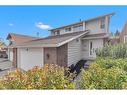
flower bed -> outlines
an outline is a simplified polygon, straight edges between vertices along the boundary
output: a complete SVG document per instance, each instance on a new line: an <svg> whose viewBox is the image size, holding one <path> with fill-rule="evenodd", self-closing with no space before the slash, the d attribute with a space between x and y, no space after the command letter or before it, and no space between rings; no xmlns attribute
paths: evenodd
<svg viewBox="0 0 127 95"><path fill-rule="evenodd" d="M22 72L21 70L17 69L16 71L12 72L11 72L7 75L2 78L1 77L0 84L0 89L71 89L75 88L74 83L70 81L72 81L72 77L71 76L67 77L65 76L64 72L65 72L64 68L60 67L56 65L50 64L46 64L43 68L35 67L33 69L26 72Z"/></svg>

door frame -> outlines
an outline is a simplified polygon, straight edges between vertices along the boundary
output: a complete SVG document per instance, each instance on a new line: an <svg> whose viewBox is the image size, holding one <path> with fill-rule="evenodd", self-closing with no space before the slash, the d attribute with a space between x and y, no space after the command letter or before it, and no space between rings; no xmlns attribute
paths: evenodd
<svg viewBox="0 0 127 95"><path fill-rule="evenodd" d="M93 50L93 41L91 40L89 40L89 57L94 57ZM91 47L91 41L92 43L92 50ZM91 55L91 53L92 53L92 54Z"/></svg>

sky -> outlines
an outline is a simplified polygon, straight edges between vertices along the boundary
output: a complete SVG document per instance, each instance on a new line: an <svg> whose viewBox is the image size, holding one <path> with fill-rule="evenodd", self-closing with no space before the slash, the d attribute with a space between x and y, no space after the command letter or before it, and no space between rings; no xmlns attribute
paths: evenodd
<svg viewBox="0 0 127 95"><path fill-rule="evenodd" d="M6 38L9 32L10 33L14 33L28 35L37 37L37 36L41 37L45 37L49 35L50 33L48 30L62 26L70 24L77 22L81 19L81 20L85 20L93 18L99 16L115 12L115 15L111 17L110 24L110 32L114 32L117 30L121 31L125 24L127 20L127 6L0 6L0 38L2 38L6 43ZM38 34L40 35L37 35Z"/></svg>

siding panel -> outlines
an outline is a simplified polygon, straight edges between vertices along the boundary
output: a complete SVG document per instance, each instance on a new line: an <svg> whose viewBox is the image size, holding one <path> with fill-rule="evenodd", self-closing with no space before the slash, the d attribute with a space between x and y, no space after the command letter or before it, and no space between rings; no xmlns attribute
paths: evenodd
<svg viewBox="0 0 127 95"><path fill-rule="evenodd" d="M77 42L77 40L78 39L74 40L68 43L68 66L73 65L71 64L76 64L80 59L81 61L81 41L79 38Z"/></svg>
<svg viewBox="0 0 127 95"><path fill-rule="evenodd" d="M98 19L87 22L86 22L85 26L86 24L86 31L87 29L91 31L90 34L94 34L99 33L106 32L107 28L108 30L108 25L106 23L106 19L105 22L105 28L103 29L100 28L100 22L101 18L99 19ZM107 30L107 32L108 32L108 31Z"/></svg>

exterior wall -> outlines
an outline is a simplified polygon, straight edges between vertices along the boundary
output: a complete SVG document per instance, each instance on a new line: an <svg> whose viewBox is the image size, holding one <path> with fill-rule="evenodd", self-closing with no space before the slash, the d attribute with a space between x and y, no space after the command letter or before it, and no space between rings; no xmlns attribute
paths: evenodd
<svg viewBox="0 0 127 95"><path fill-rule="evenodd" d="M86 27L86 31L87 29L90 30L90 34L95 34L104 32L108 32L109 23L109 19L108 21L107 17L103 17L103 18L92 20L85 23ZM101 23L101 19L105 19L105 28L103 29L100 28Z"/></svg>
<svg viewBox="0 0 127 95"><path fill-rule="evenodd" d="M77 39L72 41L68 43L68 66L73 65L71 64L76 64L80 59L81 61L81 42L80 37L77 42Z"/></svg>
<svg viewBox="0 0 127 95"><path fill-rule="evenodd" d="M67 53L68 51L67 50L68 46L67 48L68 45L66 43L65 45L61 45L63 46L57 48L57 63L60 67L61 66L67 67L67 59L68 61L67 56L68 56Z"/></svg>
<svg viewBox="0 0 127 95"><path fill-rule="evenodd" d="M43 60L43 48L18 48L18 55L17 53L18 57L17 55L18 59L17 57L18 61L17 59L18 64L17 65L19 66L16 66L22 69L27 71L27 70L31 69L35 66L37 66L42 67L44 63Z"/></svg>
<svg viewBox="0 0 127 95"><path fill-rule="evenodd" d="M66 67L67 65L67 44L63 45L59 47L55 48L57 47L50 47L44 48L44 63L47 64L57 64L57 65Z"/></svg>
<svg viewBox="0 0 127 95"><path fill-rule="evenodd" d="M60 33L60 35L63 34L69 33L82 31L85 30L90 30L90 34L95 34L104 32L108 33L109 31L109 23L110 17L109 16L105 16L105 17L95 19L82 22L81 23L70 26L67 26L72 28L71 29L71 31L67 31L69 32L65 31L65 30L67 27L61 28L63 29L58 29ZM77 25L81 26L80 25L82 26L82 28L75 31L74 32L74 27ZM105 25L103 29L99 26L101 26L101 20L104 19L104 23ZM54 34L52 32L54 31L51 31L52 37Z"/></svg>
<svg viewBox="0 0 127 95"><path fill-rule="evenodd" d="M57 64L57 48L55 47L46 47L48 48L44 48L44 64ZM50 56L49 57L49 58L46 57Z"/></svg>
<svg viewBox="0 0 127 95"><path fill-rule="evenodd" d="M87 59L89 56L89 40L82 40L82 49L81 47L82 51L81 49L82 53L82 59Z"/></svg>
<svg viewBox="0 0 127 95"><path fill-rule="evenodd" d="M89 40L82 40L82 58L85 59L95 59L96 57L96 53L95 52L97 48L102 48L104 44L104 39L93 39ZM93 50L93 54L91 57L90 52L90 40L93 44L93 49L92 52Z"/></svg>

